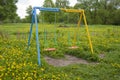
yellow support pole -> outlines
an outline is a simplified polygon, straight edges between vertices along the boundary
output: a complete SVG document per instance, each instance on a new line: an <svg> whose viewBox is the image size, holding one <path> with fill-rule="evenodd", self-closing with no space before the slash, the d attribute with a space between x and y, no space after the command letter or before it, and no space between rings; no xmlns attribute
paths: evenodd
<svg viewBox="0 0 120 80"><path fill-rule="evenodd" d="M74 13L72 12L76 13L80 13L84 11L83 9L79 10L75 9L67 9L61 8L62 11L69 12Z"/></svg>
<svg viewBox="0 0 120 80"><path fill-rule="evenodd" d="M82 14L83 14L83 16L86 29L89 42L90 48L93 55L93 48L91 38L89 32L87 23L85 13L84 15L84 10Z"/></svg>

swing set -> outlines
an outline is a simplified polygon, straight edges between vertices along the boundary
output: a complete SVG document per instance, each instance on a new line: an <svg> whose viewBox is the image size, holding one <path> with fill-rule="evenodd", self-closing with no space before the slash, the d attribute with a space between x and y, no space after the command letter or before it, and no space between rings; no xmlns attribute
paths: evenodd
<svg viewBox="0 0 120 80"><path fill-rule="evenodd" d="M70 13L79 13L79 20L77 25L78 29L79 29L82 18L83 18L83 19L85 26L88 39L90 47L91 52L93 55L93 49L91 40L89 32L87 23L85 14L83 9L80 10L76 9L71 9L57 8L52 8L38 7L34 7L32 11L32 21L30 27L30 31L28 39L28 49L30 45L30 42L32 34L32 30L34 23L36 27L36 43L37 47L38 59L38 65L41 65L40 52L41 51L40 48L39 39L38 30L38 26L37 13L36 14L37 10L43 11L54 12L58 12L62 11ZM57 49L55 48L48 48L44 49L44 51L54 51ZM72 49L78 48L78 46L75 46L76 45L67 48ZM44 31L45 35L44 33L45 36L44 38L46 41L46 31ZM56 41L56 37L53 39ZM76 38L75 37L77 36L74 36L75 40ZM56 36L56 32L55 35Z"/></svg>

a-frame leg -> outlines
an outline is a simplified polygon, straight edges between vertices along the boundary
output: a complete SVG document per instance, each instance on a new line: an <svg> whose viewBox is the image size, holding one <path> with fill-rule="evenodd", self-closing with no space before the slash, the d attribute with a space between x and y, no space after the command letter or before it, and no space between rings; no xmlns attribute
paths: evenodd
<svg viewBox="0 0 120 80"><path fill-rule="evenodd" d="M28 45L27 49L29 49L31 37L32 35L32 30L34 22L34 16L32 14L32 22L30 26L30 31L28 39Z"/></svg>
<svg viewBox="0 0 120 80"><path fill-rule="evenodd" d="M38 22L37 18L36 9L34 9L34 15L35 19L36 31L36 43L37 47L38 59L38 65L40 66L41 65L40 52L40 46L39 42L38 29Z"/></svg>
<svg viewBox="0 0 120 80"><path fill-rule="evenodd" d="M84 10L83 13L82 13L85 25L88 38L90 47L92 53L93 55L93 48L90 35L89 32L87 23L85 13L84 15Z"/></svg>

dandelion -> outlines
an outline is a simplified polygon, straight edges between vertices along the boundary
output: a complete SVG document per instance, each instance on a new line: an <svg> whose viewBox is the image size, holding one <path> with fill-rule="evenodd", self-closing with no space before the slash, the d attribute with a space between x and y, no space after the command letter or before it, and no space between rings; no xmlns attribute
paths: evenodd
<svg viewBox="0 0 120 80"><path fill-rule="evenodd" d="M4 73L0 74L0 78L5 74L2 74Z"/></svg>
<svg viewBox="0 0 120 80"><path fill-rule="evenodd" d="M44 71L44 68L41 68L41 71Z"/></svg>
<svg viewBox="0 0 120 80"><path fill-rule="evenodd" d="M9 75L7 74L9 73L5 73L5 76Z"/></svg>
<svg viewBox="0 0 120 80"><path fill-rule="evenodd" d="M52 75L52 78L55 78L55 75Z"/></svg>
<svg viewBox="0 0 120 80"><path fill-rule="evenodd" d="M24 77L23 77L23 80L26 78Z"/></svg>
<svg viewBox="0 0 120 80"><path fill-rule="evenodd" d="M0 55L0 59L4 59L2 55Z"/></svg>
<svg viewBox="0 0 120 80"><path fill-rule="evenodd" d="M16 74L12 73L12 77L13 76Z"/></svg>
<svg viewBox="0 0 120 80"><path fill-rule="evenodd" d="M82 80L79 78L77 78L77 80Z"/></svg>
<svg viewBox="0 0 120 80"><path fill-rule="evenodd" d="M28 72L24 75L27 76L28 76Z"/></svg>
<svg viewBox="0 0 120 80"><path fill-rule="evenodd" d="M26 66L26 63L23 63L23 66Z"/></svg>
<svg viewBox="0 0 120 80"><path fill-rule="evenodd" d="M4 71L6 69L4 67L0 66L0 71Z"/></svg>
<svg viewBox="0 0 120 80"><path fill-rule="evenodd" d="M67 76L67 74L63 74L65 75L66 78Z"/></svg>
<svg viewBox="0 0 120 80"><path fill-rule="evenodd" d="M27 80L34 80L30 77L28 77Z"/></svg>

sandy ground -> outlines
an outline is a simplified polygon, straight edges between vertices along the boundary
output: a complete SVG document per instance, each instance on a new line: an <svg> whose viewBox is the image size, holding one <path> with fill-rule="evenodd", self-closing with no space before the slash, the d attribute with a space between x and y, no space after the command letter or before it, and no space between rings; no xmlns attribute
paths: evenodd
<svg viewBox="0 0 120 80"><path fill-rule="evenodd" d="M62 66L60 67L65 66L72 64L99 64L94 62L89 62L83 59L75 57L76 56L67 55L66 54L64 59L56 59L46 56L45 55L45 60L46 60L48 64L49 64L57 67Z"/></svg>

